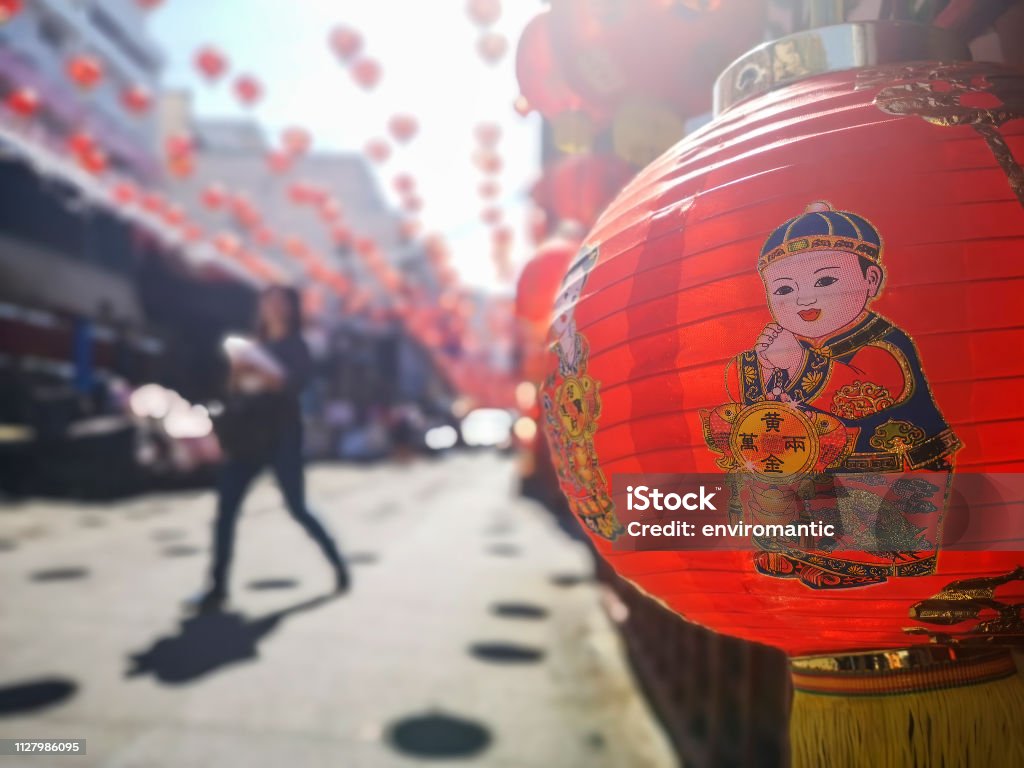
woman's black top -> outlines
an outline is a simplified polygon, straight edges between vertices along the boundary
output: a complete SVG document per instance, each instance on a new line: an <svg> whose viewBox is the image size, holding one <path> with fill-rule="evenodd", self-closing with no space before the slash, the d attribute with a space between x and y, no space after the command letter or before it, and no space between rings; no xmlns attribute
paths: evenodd
<svg viewBox="0 0 1024 768"><path fill-rule="evenodd" d="M279 394L282 399L282 418L287 422L298 422L301 416L300 397L310 380L312 374L313 364L307 344L300 334L296 333L282 338L263 342L263 346L284 368L286 377L284 388Z"/></svg>

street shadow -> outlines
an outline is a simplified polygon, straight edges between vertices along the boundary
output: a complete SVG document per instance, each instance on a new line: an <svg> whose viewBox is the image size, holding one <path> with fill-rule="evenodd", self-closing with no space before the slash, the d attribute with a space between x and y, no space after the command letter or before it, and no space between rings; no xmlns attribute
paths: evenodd
<svg viewBox="0 0 1024 768"><path fill-rule="evenodd" d="M432 759L450 759L471 757L485 750L492 741L491 732L487 727L475 721L439 713L432 713L424 715L412 716L397 721L388 729L387 740L396 751L414 757Z"/></svg>
<svg viewBox="0 0 1024 768"><path fill-rule="evenodd" d="M264 579L254 580L248 583L247 588L251 590L261 591L284 590L298 588L298 581L290 578L266 578Z"/></svg>
<svg viewBox="0 0 1024 768"><path fill-rule="evenodd" d="M187 533L184 529L176 528L161 528L153 531L151 537L154 541L161 542L170 542L183 540L187 537Z"/></svg>
<svg viewBox="0 0 1024 768"><path fill-rule="evenodd" d="M370 565L376 563L379 559L378 555L372 552L354 552L345 556L346 562L351 565Z"/></svg>
<svg viewBox="0 0 1024 768"><path fill-rule="evenodd" d="M82 567L70 566L72 567L60 567L35 571L30 576L31 580L38 582L45 582L66 581L83 579L87 577L89 573L89 569Z"/></svg>
<svg viewBox="0 0 1024 768"><path fill-rule="evenodd" d="M78 687L75 682L62 678L43 678L11 685L0 686L0 716L17 715L50 707L62 702L74 695Z"/></svg>
<svg viewBox="0 0 1024 768"><path fill-rule="evenodd" d="M532 603L520 602L502 602L493 604L491 610L493 614L499 617L505 618L529 620L541 620L547 618L548 612L546 608Z"/></svg>
<svg viewBox="0 0 1024 768"><path fill-rule="evenodd" d="M544 658L545 654L543 650L530 646L506 642L482 642L472 644L468 651L470 655L481 661L494 664L533 664L540 663Z"/></svg>
<svg viewBox="0 0 1024 768"><path fill-rule="evenodd" d="M518 546L511 544L496 544L489 547L487 551L493 556L514 558L519 556L521 551Z"/></svg>
<svg viewBox="0 0 1024 768"><path fill-rule="evenodd" d="M174 558L179 557L186 557L199 554L203 551L198 547L191 545L171 545L163 548L160 554L164 557Z"/></svg>
<svg viewBox="0 0 1024 768"><path fill-rule="evenodd" d="M150 674L161 682L174 685L191 683L226 666L257 659L259 655L259 643L279 626L283 620L296 614L316 608L329 602L339 595L332 594L314 598L252 620L235 612L219 612L199 614L183 620L176 635L160 638L147 650L128 655L132 666L125 672L125 677L137 677Z"/></svg>

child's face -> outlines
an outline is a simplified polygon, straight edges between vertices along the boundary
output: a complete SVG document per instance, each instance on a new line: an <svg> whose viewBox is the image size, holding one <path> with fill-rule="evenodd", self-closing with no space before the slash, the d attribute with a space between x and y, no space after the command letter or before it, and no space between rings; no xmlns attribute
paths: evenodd
<svg viewBox="0 0 1024 768"><path fill-rule="evenodd" d="M870 299L877 295L882 283L882 269L873 265L862 271L858 257L849 253L837 251L818 251L788 256L767 266L762 273L771 312L779 325L797 335L814 339L825 337L850 324L863 312Z"/></svg>

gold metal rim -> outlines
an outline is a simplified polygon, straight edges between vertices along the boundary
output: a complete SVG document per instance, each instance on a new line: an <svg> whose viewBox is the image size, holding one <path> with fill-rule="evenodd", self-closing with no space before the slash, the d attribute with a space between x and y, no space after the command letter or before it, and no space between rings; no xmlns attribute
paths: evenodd
<svg viewBox="0 0 1024 768"><path fill-rule="evenodd" d="M840 24L799 32L764 44L746 53L726 68L717 79L714 88L714 112L716 116L753 97L817 75L875 65L917 61L971 61L971 56L966 44L949 31L918 23L885 21L866 21Z"/></svg>

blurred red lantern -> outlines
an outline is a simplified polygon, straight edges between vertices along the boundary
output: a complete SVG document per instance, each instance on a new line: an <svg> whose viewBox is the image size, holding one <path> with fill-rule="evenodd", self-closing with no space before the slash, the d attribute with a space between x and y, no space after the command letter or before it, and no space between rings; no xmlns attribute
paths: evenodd
<svg viewBox="0 0 1024 768"><path fill-rule="evenodd" d="M474 164L484 173L490 175L495 175L500 174L503 168L503 162L501 156L494 151L486 150L482 150L475 153L473 157Z"/></svg>
<svg viewBox="0 0 1024 768"><path fill-rule="evenodd" d="M273 150L267 153L266 159L268 167L274 174L282 174L290 170L294 158L291 154L283 151Z"/></svg>
<svg viewBox="0 0 1024 768"><path fill-rule="evenodd" d="M421 226L420 222L415 219L406 219L401 222L399 230L401 237L406 240L410 240L416 237L420 230Z"/></svg>
<svg viewBox="0 0 1024 768"><path fill-rule="evenodd" d="M40 106L40 100L35 90L27 87L20 87L9 93L6 99L6 106L14 113L23 118L33 117L36 114Z"/></svg>
<svg viewBox="0 0 1024 768"><path fill-rule="evenodd" d="M201 199L203 206L212 211L222 209L225 203L228 194L222 185L215 183L211 183L206 186L202 193Z"/></svg>
<svg viewBox="0 0 1024 768"><path fill-rule="evenodd" d="M106 171L108 166L108 158L106 153L102 148L95 144L76 155L80 166L91 174L98 175Z"/></svg>
<svg viewBox="0 0 1024 768"><path fill-rule="evenodd" d="M133 204L138 200L139 194L138 188L134 185L128 182L117 182L111 189L111 197L119 207L126 207Z"/></svg>
<svg viewBox="0 0 1024 768"><path fill-rule="evenodd" d="M665 2L661 0L611 0L598 4L590 0L563 0L551 6L551 32L566 80L573 90L602 112L614 113L625 97L651 99L669 106L685 117L707 112L711 105L711 88L717 75L740 54L760 41L765 25L763 5L739 0L725 0L713 11L701 11L699 2ZM663 62L672 60L673 66L666 69Z"/></svg>
<svg viewBox="0 0 1024 768"><path fill-rule="evenodd" d="M210 81L214 81L220 78L226 71L228 67L228 60L217 48L210 46L205 46L198 51L195 57L195 66L206 79Z"/></svg>
<svg viewBox="0 0 1024 768"><path fill-rule="evenodd" d="M67 76L82 90L91 90L100 83L104 75L103 65L97 57L87 54L80 54L72 57L68 60L66 67Z"/></svg>
<svg viewBox="0 0 1024 768"><path fill-rule="evenodd" d="M579 112L585 114L596 123L604 120L605 116L580 97L567 82L560 62L556 55L552 40L551 11L543 11L528 23L522 34L517 48L516 70L521 94L532 107L551 120L566 112Z"/></svg>
<svg viewBox="0 0 1024 768"><path fill-rule="evenodd" d="M402 206L405 211L411 213L419 213L423 207L423 201L420 196L414 194L403 197Z"/></svg>
<svg viewBox="0 0 1024 768"><path fill-rule="evenodd" d="M152 98L150 92L144 87L138 85L134 85L126 88L121 91L121 101L123 106L128 110L134 113L139 114L147 112L150 108L152 104Z"/></svg>
<svg viewBox="0 0 1024 768"><path fill-rule="evenodd" d="M263 96L264 90L262 83L254 76L244 74L237 77L234 82L233 86L236 97L243 106L250 107L260 101Z"/></svg>
<svg viewBox="0 0 1024 768"><path fill-rule="evenodd" d="M306 154L309 150L312 144L312 135L307 129L300 127L289 127L282 132L281 137L281 143L286 152L293 156L298 156Z"/></svg>
<svg viewBox="0 0 1024 768"><path fill-rule="evenodd" d="M388 123L388 128L393 138L400 143L406 143L416 136L419 129L418 121L412 115L404 114L399 114L392 117Z"/></svg>
<svg viewBox="0 0 1024 768"><path fill-rule="evenodd" d="M351 70L352 76L356 83L365 90L371 90L375 88L381 77L382 73L382 69L379 63L375 59L363 57L359 59L352 65Z"/></svg>
<svg viewBox="0 0 1024 768"><path fill-rule="evenodd" d="M554 214L558 220L574 220L588 227L595 222L599 213L622 188L635 172L629 164L614 156L600 154L568 155L546 169L541 179L535 184L531 194L536 203Z"/></svg>
<svg viewBox="0 0 1024 768"><path fill-rule="evenodd" d="M1024 752L1024 692L1006 647L1021 644L1020 609L1024 598L1024 542L1006 490L1024 466L1024 411L1016 406L1024 375L1013 351L1024 337L1024 310L1017 290L1024 239L1024 82L1020 72L982 63L869 63L832 49L826 36L803 32L722 73L719 118L648 166L606 210L567 273L552 323L553 350L544 391L545 427L567 501L611 566L667 607L704 626L783 649L794 659L793 766L1011 764ZM722 521L791 523L796 517L839 521L830 535L748 531L717 551L681 551L680 538L649 548L630 532L624 484L633 476L660 472L713 474ZM946 44L935 60L956 61L958 44L927 27L854 24L838 37L863 39L857 55L892 54L894 40L919 59L928 45ZM834 67L758 95L772 80L756 78L757 61L779 61L792 50L815 51L804 63Z"/></svg>
<svg viewBox="0 0 1024 768"><path fill-rule="evenodd" d="M416 187L415 179L410 175L406 173L395 175L393 182L393 188L401 195L406 195L412 193Z"/></svg>
<svg viewBox="0 0 1024 768"><path fill-rule="evenodd" d="M505 248L511 245L514 236L511 228L504 226L494 227L492 234L492 240L495 246Z"/></svg>
<svg viewBox="0 0 1024 768"><path fill-rule="evenodd" d="M22 10L23 5L22 0L0 0L0 24L7 23Z"/></svg>
<svg viewBox="0 0 1024 768"><path fill-rule="evenodd" d="M500 0L469 0L467 7L467 14L474 23L482 27L487 27L493 25L501 16L502 10Z"/></svg>
<svg viewBox="0 0 1024 768"><path fill-rule="evenodd" d="M486 224L490 226L494 226L501 223L503 219L503 213L501 209L497 207L488 207L481 212L481 220Z"/></svg>
<svg viewBox="0 0 1024 768"><path fill-rule="evenodd" d="M83 131L76 131L69 136L67 140L67 144L70 151L76 155L81 155L91 150L96 144L94 138L89 134Z"/></svg>
<svg viewBox="0 0 1024 768"><path fill-rule="evenodd" d="M478 188L479 196L485 199L492 199L496 197L500 194L500 185L496 182L492 180L486 180L481 182Z"/></svg>
<svg viewBox="0 0 1024 768"><path fill-rule="evenodd" d="M493 65L499 62L506 54L508 47L508 40L504 35L494 32L486 32L479 37L477 44L477 49L479 56L487 63Z"/></svg>
<svg viewBox="0 0 1024 768"><path fill-rule="evenodd" d="M480 146L487 149L493 149L497 146L501 139L502 133L502 129L499 124L492 122L481 122L476 125L474 129L474 134L477 141Z"/></svg>
<svg viewBox="0 0 1024 768"><path fill-rule="evenodd" d="M165 154L170 158L178 158L192 154L194 148L192 138L188 134L178 133L167 137L165 141Z"/></svg>
<svg viewBox="0 0 1024 768"><path fill-rule="evenodd" d="M331 237L334 244L339 247L348 247L352 241L352 233L347 227L340 225L334 225L331 229Z"/></svg>
<svg viewBox="0 0 1024 768"><path fill-rule="evenodd" d="M381 164L385 163L390 158L391 152L390 145L384 139L372 139L364 146L364 152L374 163Z"/></svg>
<svg viewBox="0 0 1024 768"><path fill-rule="evenodd" d="M329 41L330 48L338 58L344 62L348 62L360 53L363 48L364 42L362 36L358 31L346 26L337 26L330 32Z"/></svg>
<svg viewBox="0 0 1024 768"><path fill-rule="evenodd" d="M526 117L533 109L530 103L525 96L519 95L513 103L513 108L516 113L522 117Z"/></svg>
<svg viewBox="0 0 1024 768"><path fill-rule="evenodd" d="M257 244L263 247L268 247L274 245L276 242L276 238L272 230L264 226L259 226L253 233L253 238Z"/></svg>
<svg viewBox="0 0 1024 768"><path fill-rule="evenodd" d="M238 256L241 252L242 248L242 244L239 238L232 233L223 232L216 235L213 239L213 245L218 252L225 256L232 257Z"/></svg>
<svg viewBox="0 0 1024 768"><path fill-rule="evenodd" d="M164 0L136 0L137 5L144 10L148 11L153 10L162 4Z"/></svg>

